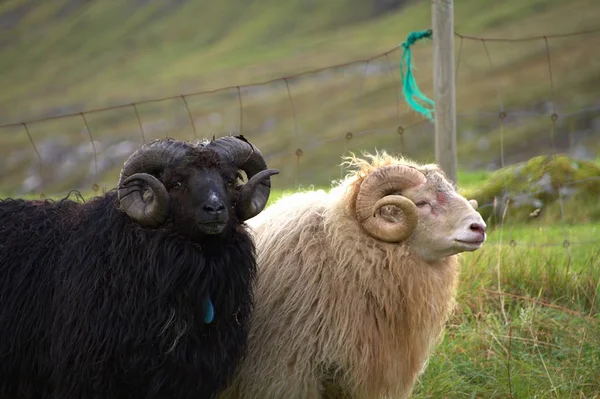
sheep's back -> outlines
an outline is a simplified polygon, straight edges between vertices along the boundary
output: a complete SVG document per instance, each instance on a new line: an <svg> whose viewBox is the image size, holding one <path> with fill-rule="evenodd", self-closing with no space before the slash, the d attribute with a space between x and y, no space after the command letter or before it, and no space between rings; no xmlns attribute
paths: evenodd
<svg viewBox="0 0 600 399"><path fill-rule="evenodd" d="M306 192L284 197L247 223L252 227L258 255L258 272L255 287L255 306L252 319L248 354L234 382L220 398L257 398L272 399L279 398L300 399L311 397L317 388L312 373L315 363L314 359L321 351L317 346L321 340L318 330L322 316L315 308L319 306L319 298L325 295L320 290L326 287L321 281L325 266L327 249L323 220L329 198L325 192Z"/></svg>
<svg viewBox="0 0 600 399"><path fill-rule="evenodd" d="M370 350L374 332L365 330L363 317L368 314L368 302L357 285L362 257L370 258L372 254L363 247L358 225L347 214L338 196L321 192L296 193L279 201L265 210L260 219L251 222L258 251L258 273L255 292L255 307L251 327L249 353L231 390L223 398L259 398L272 399L284 397L292 399L312 397L325 389L351 390L350 386L340 387L341 378L338 373L349 371L345 366L354 362L356 356L362 356L363 349ZM327 380L333 380L333 385L324 386Z"/></svg>
<svg viewBox="0 0 600 399"><path fill-rule="evenodd" d="M67 200L58 202L44 201L7 200L0 201L0 397L14 397L18 393L25 398L45 394L49 388L44 383L49 377L52 368L49 362L49 339L48 334L53 319L51 306L55 288L51 282L54 274L51 264L64 255L64 244L71 240L70 221L76 213L77 204ZM37 370L37 373L25 373L24 370ZM19 364L21 369L13 366Z"/></svg>

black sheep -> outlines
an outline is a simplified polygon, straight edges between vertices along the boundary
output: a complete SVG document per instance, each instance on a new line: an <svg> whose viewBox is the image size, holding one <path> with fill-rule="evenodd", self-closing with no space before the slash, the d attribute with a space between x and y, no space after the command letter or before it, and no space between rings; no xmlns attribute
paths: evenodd
<svg viewBox="0 0 600 399"><path fill-rule="evenodd" d="M249 315L253 307L252 285L256 269L254 244L244 222L262 211L270 194L270 177L279 172L267 168L261 153L241 136L194 144L173 140L160 140L142 146L125 163L117 189L82 204L67 198L57 201L0 200L0 399L59 399L212 398L225 386L246 349ZM242 184L240 170L246 173L248 181Z"/></svg>

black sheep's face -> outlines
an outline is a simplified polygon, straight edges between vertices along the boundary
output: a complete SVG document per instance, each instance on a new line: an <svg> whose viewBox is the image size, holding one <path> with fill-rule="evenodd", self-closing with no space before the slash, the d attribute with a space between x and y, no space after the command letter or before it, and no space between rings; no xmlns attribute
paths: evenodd
<svg viewBox="0 0 600 399"><path fill-rule="evenodd" d="M143 228L160 228L167 224L170 229L192 241L196 241L206 236L217 235L255 216L262 211L268 200L271 185L270 176L280 173L275 169L268 169L260 151L241 136L229 136L206 143L191 144L173 139L156 140L141 147L129 157L122 169L117 192L120 209ZM245 173L248 180L242 184L241 171Z"/></svg>
<svg viewBox="0 0 600 399"><path fill-rule="evenodd" d="M234 203L237 193L238 180L240 176L237 169L222 164L217 167L195 166L193 165L165 171L160 179L169 193L170 201L170 216L174 228L180 233L190 238L219 234L225 230L227 226L232 224L232 218L235 218Z"/></svg>

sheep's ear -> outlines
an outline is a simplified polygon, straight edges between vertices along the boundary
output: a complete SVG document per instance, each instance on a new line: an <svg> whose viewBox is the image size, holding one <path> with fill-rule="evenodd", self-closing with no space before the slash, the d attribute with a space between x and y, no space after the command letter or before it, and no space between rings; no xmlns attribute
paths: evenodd
<svg viewBox="0 0 600 399"><path fill-rule="evenodd" d="M118 194L120 205L127 215L141 225L149 227L157 227L163 224L168 217L170 197L165 187L157 178L150 174L146 173L136 173L121 182L118 189Z"/></svg>
<svg viewBox="0 0 600 399"><path fill-rule="evenodd" d="M474 209L477 210L478 208L478 203L475 199L471 199L470 201L469 199L469 202Z"/></svg>

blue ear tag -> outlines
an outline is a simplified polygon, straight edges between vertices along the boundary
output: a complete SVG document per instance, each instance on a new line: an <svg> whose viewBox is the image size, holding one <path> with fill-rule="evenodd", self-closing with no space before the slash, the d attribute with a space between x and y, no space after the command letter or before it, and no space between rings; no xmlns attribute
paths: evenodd
<svg viewBox="0 0 600 399"><path fill-rule="evenodd" d="M205 315L204 320L205 324L208 324L212 322L214 318L214 308L211 300L209 296L205 299L204 304L204 311Z"/></svg>

